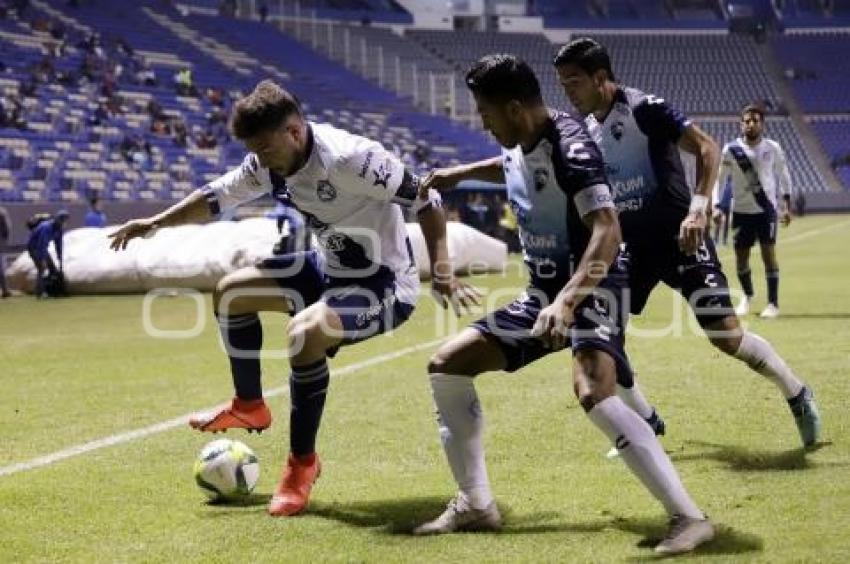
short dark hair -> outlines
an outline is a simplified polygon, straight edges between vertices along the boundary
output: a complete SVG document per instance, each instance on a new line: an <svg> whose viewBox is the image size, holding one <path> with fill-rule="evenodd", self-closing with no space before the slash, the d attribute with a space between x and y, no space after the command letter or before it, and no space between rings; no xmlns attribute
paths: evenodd
<svg viewBox="0 0 850 564"><path fill-rule="evenodd" d="M749 104L742 109L740 115L743 119L747 114L752 113L756 114L760 117L760 121L764 122L765 112L763 106L759 104Z"/></svg>
<svg viewBox="0 0 850 564"><path fill-rule="evenodd" d="M605 70L609 79L615 81L615 76L612 69L610 56L604 45L589 37L582 37L573 40L562 47L555 57L553 63L556 67L567 64L574 64L590 75L599 70Z"/></svg>
<svg viewBox="0 0 850 564"><path fill-rule="evenodd" d="M516 100L524 104L542 104L543 100L539 82L534 72L526 62L516 56L508 54L490 54L479 59L466 74L465 80L468 88L474 93L490 101L498 103L506 103L512 100Z"/></svg>
<svg viewBox="0 0 850 564"><path fill-rule="evenodd" d="M245 140L265 131L275 130L292 114L303 115L300 103L294 95L270 80L262 80L250 94L240 99L235 103L231 123L231 129L235 137L241 140Z"/></svg>

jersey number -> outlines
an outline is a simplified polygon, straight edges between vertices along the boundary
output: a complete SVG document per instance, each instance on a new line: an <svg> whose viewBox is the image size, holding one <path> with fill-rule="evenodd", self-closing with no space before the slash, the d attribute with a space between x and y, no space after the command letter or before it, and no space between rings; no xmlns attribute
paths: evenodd
<svg viewBox="0 0 850 564"><path fill-rule="evenodd" d="M570 145L566 156L568 160L575 160L579 161L592 159L593 155L592 154L584 142L575 142Z"/></svg>

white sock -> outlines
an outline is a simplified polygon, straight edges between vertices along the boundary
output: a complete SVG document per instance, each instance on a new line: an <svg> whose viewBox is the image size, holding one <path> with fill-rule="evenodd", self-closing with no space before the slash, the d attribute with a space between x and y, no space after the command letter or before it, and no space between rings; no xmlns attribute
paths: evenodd
<svg viewBox="0 0 850 564"><path fill-rule="evenodd" d="M636 375L634 375L632 388L626 388L617 383L617 395L634 411L644 419L651 417L654 411L653 407L649 404L639 387L636 379Z"/></svg>
<svg viewBox="0 0 850 564"><path fill-rule="evenodd" d="M431 374L430 379L434 400L437 408L441 441L454 477L461 491L467 498L474 509L485 509L493 500L484 457L483 440L484 419L472 377L443 374Z"/></svg>
<svg viewBox="0 0 850 564"><path fill-rule="evenodd" d="M685 489L672 463L658 441L649 425L617 397L612 396L595 405L588 413L590 419L614 444L618 449L621 457L629 468L639 479L652 495L662 503L669 515L681 515L701 519L705 516L698 508Z"/></svg>
<svg viewBox="0 0 850 564"><path fill-rule="evenodd" d="M779 387L785 398L790 399L797 396L803 388L803 384L794 374L768 341L751 332L744 332L738 351L733 355L748 364L750 368L767 378Z"/></svg>

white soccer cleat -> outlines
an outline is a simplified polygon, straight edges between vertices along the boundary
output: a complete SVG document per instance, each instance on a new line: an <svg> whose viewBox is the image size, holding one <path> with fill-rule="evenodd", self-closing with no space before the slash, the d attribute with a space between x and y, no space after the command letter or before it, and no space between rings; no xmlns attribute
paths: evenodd
<svg viewBox="0 0 850 564"><path fill-rule="evenodd" d="M759 317L765 319L774 319L779 317L780 314L779 307L772 303L767 305L767 307L760 313Z"/></svg>
<svg viewBox="0 0 850 564"><path fill-rule="evenodd" d="M749 313L751 297L745 296L735 309L735 312L737 316L741 317L745 316Z"/></svg>
<svg viewBox="0 0 850 564"><path fill-rule="evenodd" d="M501 529L502 519L494 500L485 509L476 509L472 508L464 495L459 492L449 503L446 510L438 517L415 528L412 533L417 536L434 535L466 531L497 531Z"/></svg>
<svg viewBox="0 0 850 564"><path fill-rule="evenodd" d="M715 534L714 525L706 518L700 519L678 515L672 517L668 531L664 538L655 548L656 553L667 555L679 554L692 551L700 545L713 539Z"/></svg>

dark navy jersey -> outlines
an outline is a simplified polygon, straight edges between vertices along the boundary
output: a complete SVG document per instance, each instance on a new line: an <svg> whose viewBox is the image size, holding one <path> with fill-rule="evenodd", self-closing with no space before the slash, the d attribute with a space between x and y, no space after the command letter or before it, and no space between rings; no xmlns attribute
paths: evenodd
<svg viewBox="0 0 850 564"><path fill-rule="evenodd" d="M591 114L586 119L588 130L604 155L606 170L619 214L624 240L633 244L635 240L655 236L665 237L677 234L681 222L687 214L691 197L677 144L683 132L692 123L680 111L670 106L662 99L632 88L618 87L612 108L601 123Z"/></svg>
<svg viewBox="0 0 850 564"><path fill-rule="evenodd" d="M552 110L546 129L541 139L531 151L525 152L520 146L503 150L503 162L509 201L518 221L519 231L525 261L530 269L532 284L547 291L558 291L569 279L575 266L579 262L587 247L590 231L582 221L582 217L597 209L614 207L601 153L581 123L570 115Z"/></svg>

